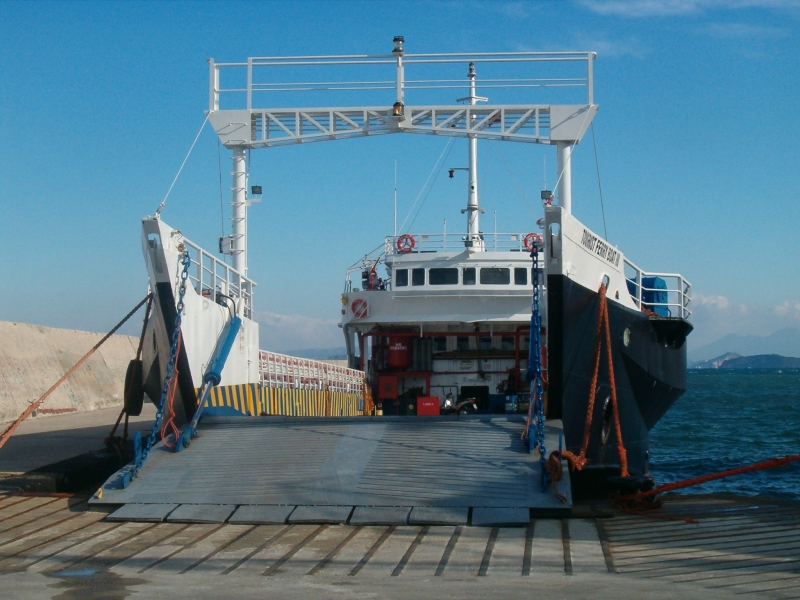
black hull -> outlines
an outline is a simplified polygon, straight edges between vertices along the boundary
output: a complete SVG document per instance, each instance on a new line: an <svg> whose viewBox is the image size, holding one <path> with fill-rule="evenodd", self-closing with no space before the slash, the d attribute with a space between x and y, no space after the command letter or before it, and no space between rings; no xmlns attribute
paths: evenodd
<svg viewBox="0 0 800 600"><path fill-rule="evenodd" d="M626 308L609 298L608 309L615 380L623 442L631 475L648 475L649 431L686 390L686 335L693 329L690 323L678 318L649 317L643 312ZM549 275L547 279L548 307L548 418L559 418L563 420L566 449L578 455L583 441L587 408L594 362L595 335L599 302L599 292L587 289L565 276ZM605 344L602 343L601 358L594 411L587 454L590 464L583 479L597 478L596 470L610 474L620 469L611 413L606 407L610 392ZM586 487L592 487L595 495L602 495L603 489L594 482ZM580 475L572 483L580 485ZM606 443L601 442L605 432Z"/></svg>
<svg viewBox="0 0 800 600"><path fill-rule="evenodd" d="M154 342L158 347L149 366L145 364L144 379L144 391L157 407L162 392L172 337L175 329L176 308L174 295L171 286L166 283L156 283L154 308L150 318L148 334L161 342ZM174 422L179 427L189 422L196 409L198 402L197 396L193 383L187 353L182 344L177 357L178 380L177 399L173 406L175 413Z"/></svg>

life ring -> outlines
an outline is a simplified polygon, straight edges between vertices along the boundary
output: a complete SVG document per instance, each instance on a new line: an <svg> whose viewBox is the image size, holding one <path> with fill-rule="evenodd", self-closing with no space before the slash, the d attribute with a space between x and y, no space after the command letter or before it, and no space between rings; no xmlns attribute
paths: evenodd
<svg viewBox="0 0 800 600"><path fill-rule="evenodd" d="M523 244L528 251L532 251L535 244L542 244L543 240L542 236L536 233L530 233L525 236Z"/></svg>
<svg viewBox="0 0 800 600"><path fill-rule="evenodd" d="M353 314L354 318L361 318L367 315L368 306L366 301L362 299L355 299L351 304L351 310Z"/></svg>
<svg viewBox="0 0 800 600"><path fill-rule="evenodd" d="M409 234L403 234L398 238L396 243L398 250L402 253L410 253L414 249L416 244L415 240L413 236Z"/></svg>

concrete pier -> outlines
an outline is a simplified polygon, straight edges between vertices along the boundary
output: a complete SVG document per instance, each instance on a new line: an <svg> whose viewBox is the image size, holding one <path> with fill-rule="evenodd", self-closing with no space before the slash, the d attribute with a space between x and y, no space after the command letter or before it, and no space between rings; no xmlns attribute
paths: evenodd
<svg viewBox="0 0 800 600"><path fill-rule="evenodd" d="M800 503L717 495L672 497L652 516L619 513L609 506L579 506L580 513L565 519L535 519L516 527L377 525L204 523L165 519L160 522L111 522L103 512L87 511L87 498L0 496L0 589L14 592L0 597L49 598L121 598L129 596L183 598L403 598L594 598L635 599L799 598L800 592Z"/></svg>
<svg viewBox="0 0 800 600"><path fill-rule="evenodd" d="M104 334L0 321L0 423L12 421L33 401L37 399L102 338ZM122 405L124 380L128 363L135 355L139 338L115 334L108 340L66 381L52 393L34 418L49 415L88 411Z"/></svg>

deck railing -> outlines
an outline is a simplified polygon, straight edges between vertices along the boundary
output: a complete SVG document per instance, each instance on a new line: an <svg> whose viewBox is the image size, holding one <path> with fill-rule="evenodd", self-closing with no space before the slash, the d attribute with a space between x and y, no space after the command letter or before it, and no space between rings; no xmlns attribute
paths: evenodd
<svg viewBox="0 0 800 600"><path fill-rule="evenodd" d="M241 299L243 306L243 317L252 318L252 300L255 283L243 276L237 271L200 247L187 239L183 239L189 253L191 264L189 271L189 279L193 287L198 294L218 301L218 293L229 297L236 301Z"/></svg>
<svg viewBox="0 0 800 600"><path fill-rule="evenodd" d="M365 374L361 371L314 360L295 357L261 350L260 355L260 381L262 386L281 389L325 390L356 394L361 394L364 388Z"/></svg>
<svg viewBox="0 0 800 600"><path fill-rule="evenodd" d="M467 247L475 244L466 233L437 233L433 234L406 234L406 236L389 236L385 237L384 251L386 255L394 255L412 253L454 252L462 251ZM484 251L513 252L530 252L526 248L524 242L527 233L490 233L481 233ZM409 236L413 239L413 248L408 252L401 252L398 246L398 241Z"/></svg>
<svg viewBox="0 0 800 600"><path fill-rule="evenodd" d="M678 317L692 322L692 285L679 274L646 272L639 268L629 260L625 259L625 275L629 292L638 308L651 311L663 317Z"/></svg>

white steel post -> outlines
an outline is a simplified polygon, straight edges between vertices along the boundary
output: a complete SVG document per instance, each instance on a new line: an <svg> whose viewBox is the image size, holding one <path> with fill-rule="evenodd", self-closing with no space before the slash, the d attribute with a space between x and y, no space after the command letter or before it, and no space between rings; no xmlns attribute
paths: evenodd
<svg viewBox="0 0 800 600"><path fill-rule="evenodd" d="M403 62L404 50L404 40L403 36L395 36L393 39L394 48L392 53L396 58L396 101L404 105L404 66Z"/></svg>
<svg viewBox="0 0 800 600"><path fill-rule="evenodd" d="M245 148L241 146L234 146L232 155L233 167L231 172L232 178L232 226L233 242L232 246L233 266L240 274L247 276L247 206L246 202L247 180L245 153Z"/></svg>
<svg viewBox="0 0 800 600"><path fill-rule="evenodd" d="M477 138L474 134L469 137L469 180L467 214L468 220L468 239L472 241L472 250L478 250L483 249L479 239L479 215L478 192L477 157ZM469 103L474 106L477 102L475 81L476 75L474 64L470 62L468 76L470 80L470 92ZM474 116L473 121L470 126L474 125Z"/></svg>
<svg viewBox="0 0 800 600"><path fill-rule="evenodd" d="M569 142L559 141L557 144L557 159L558 179L557 196L559 205L563 207L567 213L571 213L571 156L572 144Z"/></svg>
<svg viewBox="0 0 800 600"><path fill-rule="evenodd" d="M219 110L219 70L215 63L213 58L209 58L208 61L210 72L209 101L209 111L214 111Z"/></svg>

